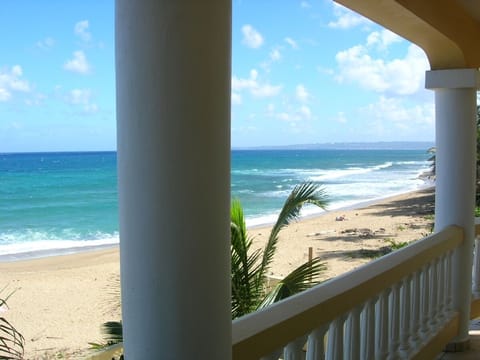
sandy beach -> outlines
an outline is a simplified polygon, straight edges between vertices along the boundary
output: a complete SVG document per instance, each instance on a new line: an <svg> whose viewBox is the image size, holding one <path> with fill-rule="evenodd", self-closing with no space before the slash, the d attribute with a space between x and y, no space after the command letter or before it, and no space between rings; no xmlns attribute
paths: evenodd
<svg viewBox="0 0 480 360"><path fill-rule="evenodd" d="M7 286L2 295L15 291L8 302L9 310L3 314L26 338L26 359L47 359L60 358L72 359L85 357L89 347L88 342L101 342L100 325L105 321L121 319L118 298L113 289L119 274L119 257L118 248L69 255L6 263L0 263L0 288ZM430 188L385 199L375 203L353 209L333 211L292 224L281 233L278 249L269 275L280 278L308 259L309 248L326 263L327 269L322 275L322 279L330 278L355 268L388 251L390 245L417 240L431 233L433 223L434 201L434 189ZM255 239L254 246L262 247L269 233L269 227L260 227L249 230Z"/></svg>

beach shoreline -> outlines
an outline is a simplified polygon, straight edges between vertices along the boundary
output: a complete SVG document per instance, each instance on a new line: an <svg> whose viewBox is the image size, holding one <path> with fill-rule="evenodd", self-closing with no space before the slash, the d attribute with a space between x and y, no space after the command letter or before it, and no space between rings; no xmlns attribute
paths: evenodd
<svg viewBox="0 0 480 360"><path fill-rule="evenodd" d="M44 258L68 255L73 255L86 252L97 251L105 249L113 249L119 247L119 239L115 242L106 244L78 246L61 248L55 248L44 250L27 251L15 253L0 254L0 264L5 263L21 261L26 261ZM387 201L391 198L393 198L406 195L427 189L433 189L434 187L431 183L427 182L425 184L417 189L411 191L391 194L386 196L357 202L350 205L333 208L320 211L300 216L299 221L304 221L327 215L332 212L338 212L351 211L356 209L374 205L377 203ZM247 225L247 230L252 231L258 229L268 228L274 226L274 221L251 225Z"/></svg>
<svg viewBox="0 0 480 360"><path fill-rule="evenodd" d="M0 263L0 288L7 286L5 294L15 291L8 301L9 309L4 315L26 338L26 359L44 359L59 353L67 359L85 355L90 343L101 341L100 326L103 322L121 319L118 296L112 293L112 285L118 284L119 272L119 251L116 247L106 249L86 251L71 254ZM277 252L268 276L281 277L308 259L308 248L312 248L314 255L320 257L328 267L322 275L323 280L342 274L372 260L378 250L389 246L388 240L399 243L417 240L430 233L433 225L434 187L424 189L386 198L353 208L334 210L303 218L281 231ZM249 232L254 238L253 248L263 248L271 226L250 227Z"/></svg>

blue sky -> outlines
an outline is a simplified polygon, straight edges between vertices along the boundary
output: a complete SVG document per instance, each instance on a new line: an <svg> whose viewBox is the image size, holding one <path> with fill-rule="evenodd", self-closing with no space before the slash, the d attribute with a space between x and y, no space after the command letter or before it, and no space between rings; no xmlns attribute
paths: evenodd
<svg viewBox="0 0 480 360"><path fill-rule="evenodd" d="M430 67L422 50L379 26L327 0L294 1L254 0L233 0L232 56L232 147L334 142L383 141L434 141L434 113L433 92L424 89L424 72ZM0 15L0 30L3 35L0 44L0 152L41 151L115 150L114 2L110 0L95 1L33 0L3 0Z"/></svg>

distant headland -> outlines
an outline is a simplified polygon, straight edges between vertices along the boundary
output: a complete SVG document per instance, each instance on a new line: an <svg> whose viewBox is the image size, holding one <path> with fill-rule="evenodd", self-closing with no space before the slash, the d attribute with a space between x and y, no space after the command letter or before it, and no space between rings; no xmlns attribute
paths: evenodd
<svg viewBox="0 0 480 360"><path fill-rule="evenodd" d="M277 146L266 146L244 147L232 147L232 150L423 150L427 150L436 144L432 141L424 141L420 142L410 141L399 142L338 142L310 144L281 145Z"/></svg>

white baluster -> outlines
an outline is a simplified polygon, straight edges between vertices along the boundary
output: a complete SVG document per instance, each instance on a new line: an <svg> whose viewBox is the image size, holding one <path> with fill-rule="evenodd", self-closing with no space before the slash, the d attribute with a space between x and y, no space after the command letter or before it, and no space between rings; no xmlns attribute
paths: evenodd
<svg viewBox="0 0 480 360"><path fill-rule="evenodd" d="M302 336L302 337L296 339L285 346L283 354L284 358L284 360L302 360L304 359L303 352L303 348L306 342L306 336Z"/></svg>
<svg viewBox="0 0 480 360"><path fill-rule="evenodd" d="M389 308L388 306L390 289L385 289L380 295L377 303L376 316L376 344L377 348L375 358L381 360L386 359L388 354L389 331Z"/></svg>
<svg viewBox="0 0 480 360"><path fill-rule="evenodd" d="M327 339L327 349L326 360L343 360L343 344L344 322L344 317L340 316L331 323L329 327Z"/></svg>
<svg viewBox="0 0 480 360"><path fill-rule="evenodd" d="M410 336L409 340L412 348L416 348L421 341L420 336L420 322L421 300L422 299L421 292L421 270L415 272L412 279L412 309L410 325Z"/></svg>
<svg viewBox="0 0 480 360"><path fill-rule="evenodd" d="M361 323L362 332L361 337L361 355L362 360L369 360L374 359L375 349L375 305L379 297L376 296L368 301L362 314Z"/></svg>
<svg viewBox="0 0 480 360"><path fill-rule="evenodd" d="M436 330L439 325L438 312L438 258L433 260L430 267L430 298L429 321L429 326L431 330Z"/></svg>
<svg viewBox="0 0 480 360"><path fill-rule="evenodd" d="M477 294L480 293L480 238L476 237L475 239L474 254L473 270L472 277L472 288L473 292Z"/></svg>
<svg viewBox="0 0 480 360"><path fill-rule="evenodd" d="M325 335L328 329L328 323L314 330L309 334L307 344L307 353L306 360L325 360Z"/></svg>
<svg viewBox="0 0 480 360"><path fill-rule="evenodd" d="M422 292L421 290L422 298L421 311L420 315L421 323L421 330L422 340L427 339L429 334L429 320L430 298L430 268L429 264L425 264L422 269Z"/></svg>
<svg viewBox="0 0 480 360"><path fill-rule="evenodd" d="M410 275L403 279L403 284L401 294L401 304L400 345L400 351L404 358L408 358L408 353L409 355L411 349L409 340L411 328L412 305L411 296L411 289L414 276Z"/></svg>
<svg viewBox="0 0 480 360"><path fill-rule="evenodd" d="M446 287L446 310L445 312L447 317L449 317L453 311L453 305L452 282L452 276L453 278L452 269L452 264L454 253L454 251L450 251L447 255L446 260L446 277L445 281Z"/></svg>
<svg viewBox="0 0 480 360"><path fill-rule="evenodd" d="M346 327L345 334L346 332L345 341L345 357L350 360L360 360L360 315L362 310L362 306L356 306L350 313L346 323Z"/></svg>
<svg viewBox="0 0 480 360"><path fill-rule="evenodd" d="M399 349L400 339L400 292L401 284L400 282L393 285L389 303L389 357L397 358Z"/></svg>
<svg viewBox="0 0 480 360"><path fill-rule="evenodd" d="M445 254L440 258L438 266L439 266L438 271L438 287L439 285L438 294L438 312L437 314L440 324L443 324L445 320L446 302L446 283L445 285L446 279L446 256Z"/></svg>

